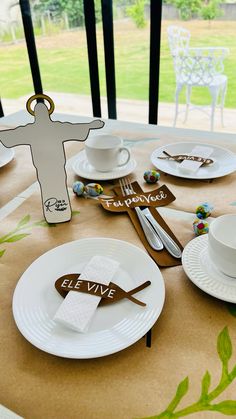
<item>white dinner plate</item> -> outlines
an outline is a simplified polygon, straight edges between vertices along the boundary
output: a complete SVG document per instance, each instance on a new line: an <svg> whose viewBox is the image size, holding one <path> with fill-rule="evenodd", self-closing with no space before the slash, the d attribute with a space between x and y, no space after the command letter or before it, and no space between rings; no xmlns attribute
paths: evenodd
<svg viewBox="0 0 236 419"><path fill-rule="evenodd" d="M182 259L183 268L186 274L193 283L202 290L212 296L227 302L236 303L236 278L229 277L220 271L213 263L208 253L208 235L203 235L194 239L188 243L183 252Z"/></svg>
<svg viewBox="0 0 236 419"><path fill-rule="evenodd" d="M236 155L231 151L221 147L216 146L213 144L208 144L188 142L184 142L180 143L175 143L166 145L159 148L153 151L151 155L151 161L154 166L165 173L183 178L194 179L211 179L221 177L230 174L236 170ZM214 161L211 165L200 167L197 172L193 173L184 173L179 170L180 163L166 159L166 160L157 158L161 156L165 157L163 150L167 151L171 155L190 154L195 146L205 146L213 148L213 152L209 158L213 159Z"/></svg>
<svg viewBox="0 0 236 419"><path fill-rule="evenodd" d="M14 157L14 150L12 148L8 148L4 146L0 142L0 167L2 167L9 163Z"/></svg>
<svg viewBox="0 0 236 419"><path fill-rule="evenodd" d="M148 332L160 315L164 303L165 293L164 282L160 270L146 252L127 242L108 238L88 238L67 243L53 249L44 254L32 263L23 274L16 287L13 298L13 313L16 324L23 336L36 347L51 354L68 358L96 358L117 352L133 344ZM113 281L127 291L148 280L152 284L134 296L147 304L144 308L125 299L107 306L98 307L90 325L88 332L84 333L76 332L56 323L53 319L55 313L62 302L62 298L55 289L54 284L59 277L67 273L79 273L87 262L96 254L112 258L120 263L120 267Z"/></svg>
<svg viewBox="0 0 236 419"><path fill-rule="evenodd" d="M135 169L137 164L134 158L131 158L127 164L121 167L118 167L111 171L107 172L100 172L94 169L89 163L86 157L85 151L83 150L78 154L76 159L72 167L75 173L80 176L87 179L92 180L111 180L120 178L129 174Z"/></svg>

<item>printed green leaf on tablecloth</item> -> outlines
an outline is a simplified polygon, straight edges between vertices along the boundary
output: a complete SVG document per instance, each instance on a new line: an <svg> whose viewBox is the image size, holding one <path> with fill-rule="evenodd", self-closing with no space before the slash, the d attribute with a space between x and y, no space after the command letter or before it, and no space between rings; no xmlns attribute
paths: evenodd
<svg viewBox="0 0 236 419"><path fill-rule="evenodd" d="M217 351L222 364L221 378L218 384L214 389L210 390L211 382L211 377L209 372L207 370L201 381L201 394L199 399L194 403L178 411L177 408L180 402L187 393L189 389L189 381L187 377L179 383L174 398L165 410L158 414L144 419L171 419L184 417L199 412L208 411L217 412L225 415L232 416L236 416L236 400L228 400L218 403L212 403L218 396L222 394L225 390L236 378L236 363L230 372L227 365L232 355L232 343L226 326L220 333L217 340ZM213 413L213 418L215 417Z"/></svg>
<svg viewBox="0 0 236 419"><path fill-rule="evenodd" d="M19 221L19 223L17 225L18 228L20 228L29 223L30 219L30 215L29 214L25 216Z"/></svg>
<svg viewBox="0 0 236 419"><path fill-rule="evenodd" d="M167 408L167 411L172 413L178 405L183 397L184 397L188 390L189 384L189 380L187 376L182 382L180 382L177 388L175 397L174 398L171 402Z"/></svg>
<svg viewBox="0 0 236 419"><path fill-rule="evenodd" d="M208 397L207 396L209 391L211 381L211 377L209 372L207 370L202 379L202 381L201 394L200 399L204 399Z"/></svg>
<svg viewBox="0 0 236 419"><path fill-rule="evenodd" d="M7 249L2 249L4 250L0 250L0 256L1 258L4 254L6 250Z"/></svg>
<svg viewBox="0 0 236 419"><path fill-rule="evenodd" d="M13 235L4 241L6 243L10 243L18 241L30 235L30 233L23 233L21 234Z"/></svg>
<svg viewBox="0 0 236 419"><path fill-rule="evenodd" d="M13 243L21 240L25 238L31 234L31 230L35 227L48 227L46 228L56 227L56 224L49 224L44 220L37 221L30 224L31 216L27 214L17 223L16 228L12 230L12 231L1 237L0 238L0 244L7 243ZM5 254L6 250L7 249L0 249L0 258ZM76 210L72 212L72 216L77 216L80 212ZM19 232L21 231L24 230L24 232L20 233Z"/></svg>
<svg viewBox="0 0 236 419"><path fill-rule="evenodd" d="M217 349L218 353L223 365L227 365L230 358L231 358L232 354L232 345L231 340L229 336L227 327L225 327L219 335L218 337L217 344Z"/></svg>

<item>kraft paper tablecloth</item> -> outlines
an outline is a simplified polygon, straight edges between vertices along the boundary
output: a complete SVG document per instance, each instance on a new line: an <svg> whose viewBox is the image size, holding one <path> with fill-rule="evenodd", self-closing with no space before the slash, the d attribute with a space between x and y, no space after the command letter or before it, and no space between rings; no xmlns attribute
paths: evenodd
<svg viewBox="0 0 236 419"><path fill-rule="evenodd" d="M126 214L109 214L102 209L96 201L81 199L72 196L72 207L81 213L74 216L71 222L51 227L29 227L34 223L42 219L40 195L36 193L5 219L1 227L1 237L13 230L23 217L27 222L21 232L30 234L15 242L1 244L0 250L4 248L5 252L0 259L0 340L1 344L0 359L0 403L27 419L122 419L141 418L158 415L165 410L173 398L180 382L189 376L189 386L187 390L186 379L181 387L183 398L175 410L179 411L196 403L201 394L201 380L207 370L211 376L210 391L219 383L221 372L221 363L216 349L217 337L227 325L234 352L229 362L230 371L236 363L236 318L229 311L227 304L211 297L196 288L186 277L181 266L162 270L166 288L166 299L163 312L153 328L152 348L147 349L144 338L121 352L102 358L90 360L75 360L59 358L40 351L25 340L17 329L12 316L12 297L17 281L28 266L43 253L56 246L69 241L87 237L100 236L125 240L142 248L142 245ZM167 221L184 245L194 237L188 223L168 217ZM235 400L236 382L234 382L211 404L215 404L229 400ZM189 417L196 419L224 417L214 410L194 413ZM229 346L225 345L224 353L229 353Z"/></svg>
<svg viewBox="0 0 236 419"><path fill-rule="evenodd" d="M7 165L0 168L0 180L1 186L0 203L0 207L4 206L8 202L16 196L22 192L36 180L36 174L35 169L32 163L29 147L25 146L21 146L14 149L15 153L14 159L9 163Z"/></svg>

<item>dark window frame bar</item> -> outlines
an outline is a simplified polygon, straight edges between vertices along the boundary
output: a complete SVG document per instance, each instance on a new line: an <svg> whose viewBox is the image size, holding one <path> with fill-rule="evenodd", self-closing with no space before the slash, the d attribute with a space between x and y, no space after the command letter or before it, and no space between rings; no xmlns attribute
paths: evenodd
<svg viewBox="0 0 236 419"><path fill-rule="evenodd" d="M104 45L105 68L106 76L107 103L108 109L108 117L111 119L117 119L116 98L116 91L115 68L114 41L113 16L113 12L112 8L113 4L112 0L101 0L102 10L103 35Z"/></svg>
<svg viewBox="0 0 236 419"><path fill-rule="evenodd" d="M4 117L4 113L1 100L0 98L0 117Z"/></svg>
<svg viewBox="0 0 236 419"><path fill-rule="evenodd" d="M35 94L43 94L43 89L42 85L40 72L37 52L34 33L33 24L31 14L31 10L29 0L19 0L19 3L21 11L22 18L25 37L30 65L33 83Z"/></svg>
<svg viewBox="0 0 236 419"><path fill-rule="evenodd" d="M98 55L97 48L96 25L96 20L95 11L94 0L84 0L84 10L85 26L87 42L87 47L89 64L90 84L92 103L93 112L93 116L97 117L101 117L101 108L100 87L99 78Z"/></svg>
<svg viewBox="0 0 236 419"><path fill-rule="evenodd" d="M162 0L150 0L150 50L149 73L149 113L148 120L149 124L158 124L158 116L159 94L159 88L160 66L161 38L162 9Z"/></svg>

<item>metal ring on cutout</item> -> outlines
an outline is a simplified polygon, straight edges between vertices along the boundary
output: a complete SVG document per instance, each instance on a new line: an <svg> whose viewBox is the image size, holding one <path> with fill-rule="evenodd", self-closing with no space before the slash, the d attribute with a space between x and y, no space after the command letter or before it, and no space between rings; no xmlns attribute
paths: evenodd
<svg viewBox="0 0 236 419"><path fill-rule="evenodd" d="M32 96L27 100L26 106L27 110L31 115L35 116L35 114L33 110L31 108L31 104L33 100L40 99L44 99L48 101L50 105L50 108L48 110L49 115L51 115L55 108L55 106L53 100L48 96L44 94L36 94Z"/></svg>

